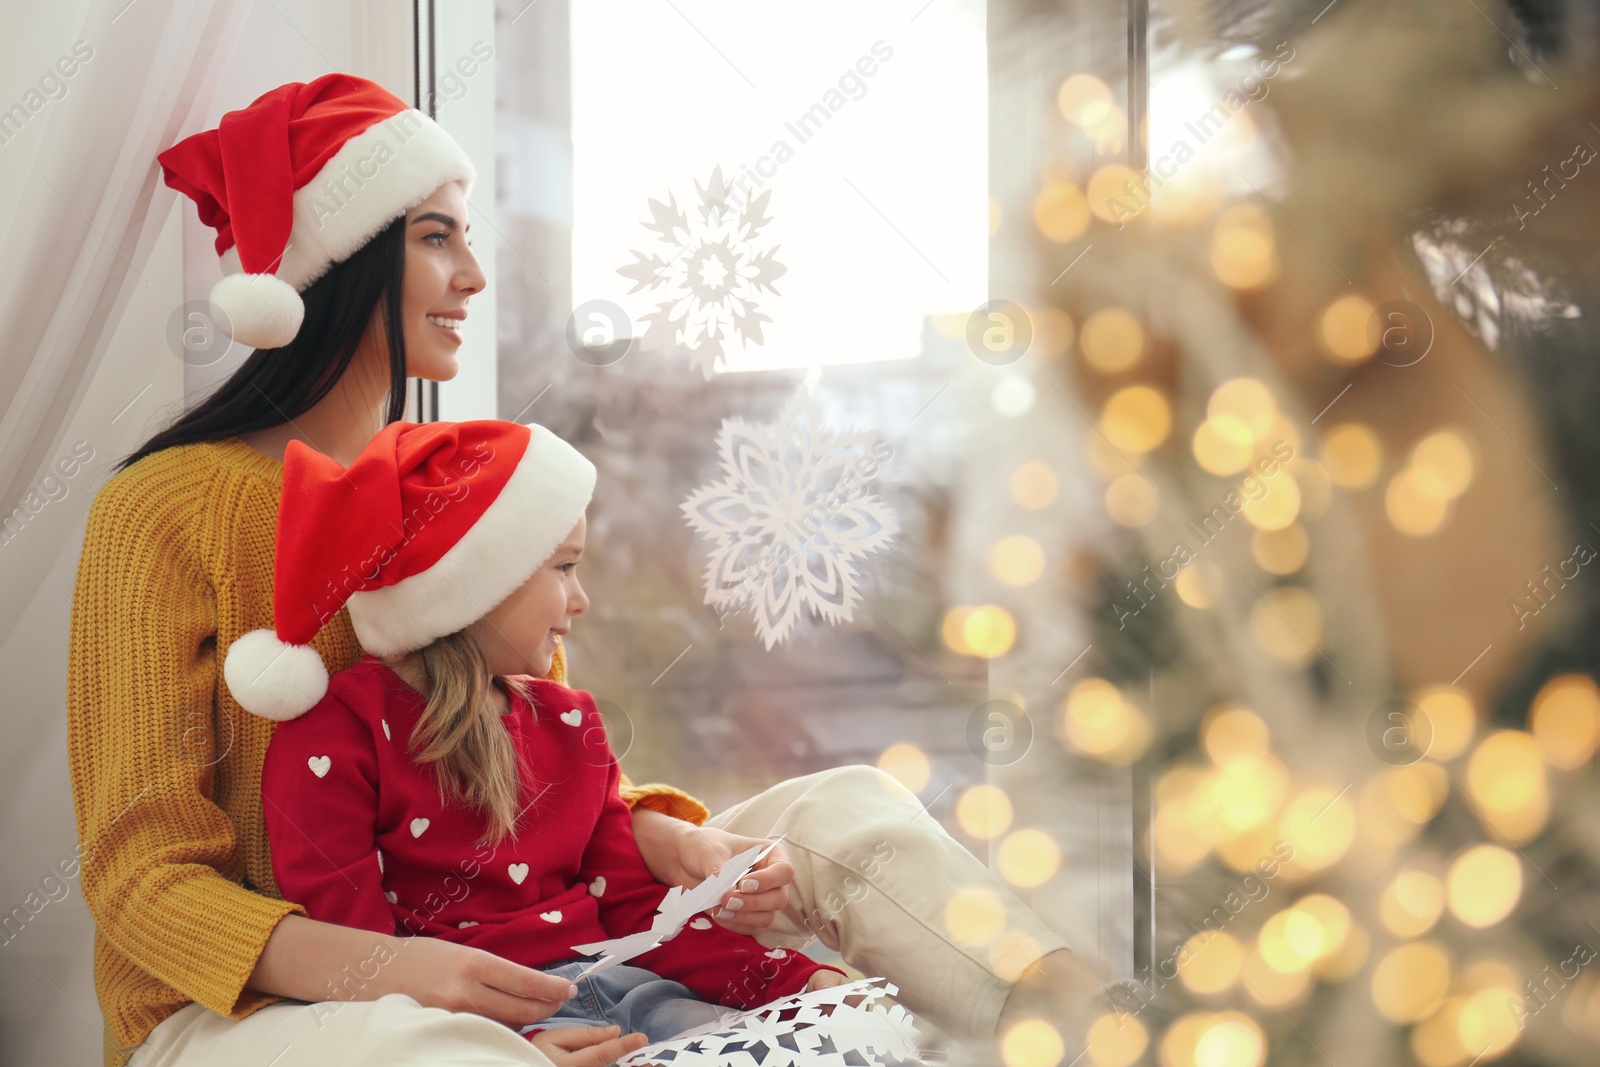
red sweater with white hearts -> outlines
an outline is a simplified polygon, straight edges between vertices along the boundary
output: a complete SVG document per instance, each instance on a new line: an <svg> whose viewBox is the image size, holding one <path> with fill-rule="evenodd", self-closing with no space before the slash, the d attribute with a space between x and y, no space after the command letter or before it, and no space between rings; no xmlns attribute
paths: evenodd
<svg viewBox="0 0 1600 1067"><path fill-rule="evenodd" d="M591 695L544 680L533 680L534 702L512 696L512 711L502 719L524 764L521 784L524 813L514 834L493 845L476 845L487 825L483 816L441 797L434 771L411 760L406 746L426 700L379 660L369 654L331 679L327 694L309 713L277 726L266 755L261 782L274 876L285 899L303 905L312 919L389 934L434 937L480 948L532 968L578 957L572 947L646 930L667 889L652 877L635 845L629 809L618 792L620 772ZM692 921L677 937L628 962L683 984L704 1000L747 1009L801 990L821 966L802 953L766 949L753 938L727 930L702 916Z"/></svg>

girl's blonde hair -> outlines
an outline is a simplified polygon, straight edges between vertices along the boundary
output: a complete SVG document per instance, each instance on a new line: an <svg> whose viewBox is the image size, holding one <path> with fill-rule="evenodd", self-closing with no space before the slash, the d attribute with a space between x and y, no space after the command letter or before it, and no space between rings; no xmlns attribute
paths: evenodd
<svg viewBox="0 0 1600 1067"><path fill-rule="evenodd" d="M465 629L436 639L415 653L429 682L427 701L408 743L414 759L424 765L433 765L443 798L453 799L487 816L488 828L478 843L496 843L514 831L520 813L519 806L521 766L517 752L492 700L492 690L497 681L513 696L531 697L531 688L523 678L492 675L479 643Z"/></svg>

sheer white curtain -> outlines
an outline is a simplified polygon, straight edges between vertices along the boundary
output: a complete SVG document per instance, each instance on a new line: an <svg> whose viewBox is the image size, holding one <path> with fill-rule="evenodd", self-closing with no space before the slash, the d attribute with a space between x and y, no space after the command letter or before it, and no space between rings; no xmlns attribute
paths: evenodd
<svg viewBox="0 0 1600 1067"><path fill-rule="evenodd" d="M151 283L140 272L171 201L154 196L161 186L156 154L196 126L234 49L251 0L102 0L89 4L35 8L27 28L0 35L7 99L0 97L0 198L5 237L0 242L0 398L0 522L10 516L12 537L0 550L0 639L11 630L61 546L49 538L15 536L48 495L39 484L63 453L66 430L134 288Z"/></svg>
<svg viewBox="0 0 1600 1067"><path fill-rule="evenodd" d="M160 246L156 238L172 219L173 196L161 184L156 154L179 137L203 127L251 6L249 0L67 0L7 16L0 37L0 498L0 678L4 679L7 738L0 759L0 920L9 920L0 934L0 1063L99 1063L102 1024L92 986L91 923L73 878L61 877L60 861L74 856L75 833L65 757L63 693L75 541L89 502L121 446L133 441L158 405L182 401L183 366L163 337L166 314L180 306L184 290L171 229ZM70 459L78 438L93 438L96 455L63 487L57 460ZM140 340L132 352L118 338L116 366L104 357L126 309ZM159 266L149 263L153 246L166 249Z"/></svg>

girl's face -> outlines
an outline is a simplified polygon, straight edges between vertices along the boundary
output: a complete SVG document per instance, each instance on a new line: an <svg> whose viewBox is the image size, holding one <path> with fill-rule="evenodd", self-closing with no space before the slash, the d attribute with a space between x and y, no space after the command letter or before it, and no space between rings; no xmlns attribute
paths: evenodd
<svg viewBox="0 0 1600 1067"><path fill-rule="evenodd" d="M548 672L560 638L569 630L573 618L585 611L589 603L575 572L584 547L587 521L582 517L550 558L520 587L496 607L466 629L480 644L492 673L501 676L529 675L542 676Z"/></svg>
<svg viewBox="0 0 1600 1067"><path fill-rule="evenodd" d="M441 382L453 378L459 370L458 354L469 297L486 286L485 276L467 241L467 203L457 182L447 182L407 213L402 312L408 376ZM380 318L376 315L371 329L382 330Z"/></svg>

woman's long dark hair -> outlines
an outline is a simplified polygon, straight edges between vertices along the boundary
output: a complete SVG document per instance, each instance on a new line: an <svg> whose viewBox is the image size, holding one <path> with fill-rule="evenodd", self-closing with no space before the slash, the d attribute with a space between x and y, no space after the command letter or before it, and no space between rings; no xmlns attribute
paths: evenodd
<svg viewBox="0 0 1600 1067"><path fill-rule="evenodd" d="M284 423L306 411L328 394L350 366L364 331L380 306L389 355L390 384L385 425L402 417L406 395L406 357L401 314L405 245L405 216L400 216L349 258L335 265L302 293L305 315L296 337L282 348L257 350L213 393L112 468L118 472L147 455L181 444L221 439Z"/></svg>

